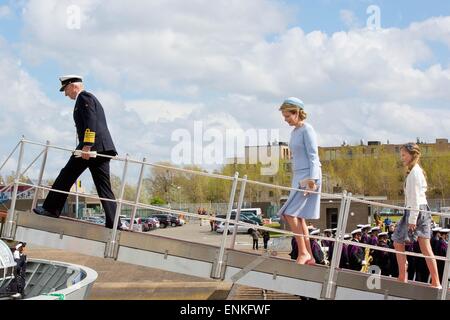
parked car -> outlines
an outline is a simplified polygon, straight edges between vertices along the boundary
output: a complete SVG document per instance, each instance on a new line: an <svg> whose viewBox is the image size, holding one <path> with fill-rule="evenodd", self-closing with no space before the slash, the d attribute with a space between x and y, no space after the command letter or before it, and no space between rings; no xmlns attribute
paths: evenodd
<svg viewBox="0 0 450 320"><path fill-rule="evenodd" d="M178 219L180 218L174 215L170 215L170 223L172 227L181 226L184 224L184 220L180 219Z"/></svg>
<svg viewBox="0 0 450 320"><path fill-rule="evenodd" d="M172 223L171 219L172 215L164 213L155 213L157 214L152 214L151 217L154 217L158 219L160 223L160 227L162 228L166 228L168 226L172 225Z"/></svg>
<svg viewBox="0 0 450 320"><path fill-rule="evenodd" d="M254 214L247 212L242 212L242 210L238 220L248 223L263 225L262 221L258 216L257 218ZM232 210L230 217L231 220L235 220L236 216L236 211ZM220 223L220 221L215 221L214 224L213 229L217 231L217 228ZM226 215L217 215L216 218L226 219Z"/></svg>
<svg viewBox="0 0 450 320"><path fill-rule="evenodd" d="M133 224L133 231L142 232L143 230L142 226L142 222L141 218L135 218ZM122 221L125 225L127 229L130 229L131 223L131 218L121 218ZM123 225L122 227L124 227Z"/></svg>
<svg viewBox="0 0 450 320"><path fill-rule="evenodd" d="M142 228L143 232L146 232L151 230L156 229L160 227L160 223L158 219L155 217L148 217L146 218L142 218Z"/></svg>
<svg viewBox="0 0 450 320"><path fill-rule="evenodd" d="M262 215L258 215L256 210L254 209L246 209L242 208L240 212L240 216L244 216L255 222L260 225L264 225L263 224L261 216ZM236 214L237 210L233 208L232 213Z"/></svg>
<svg viewBox="0 0 450 320"><path fill-rule="evenodd" d="M87 216L89 217L84 217L80 219L87 222L89 222L104 225L105 223L105 219L103 217L97 216Z"/></svg>
<svg viewBox="0 0 450 320"><path fill-rule="evenodd" d="M250 234L254 228L248 227L249 226L238 225L237 232L238 233L243 233ZM216 232L221 233L225 232L224 231L225 226L225 222L220 222L217 226ZM228 230L228 234L230 234L232 233L235 226L232 222L231 224L230 222ZM253 224L256 226L257 224L250 220L246 221L240 221L252 224Z"/></svg>

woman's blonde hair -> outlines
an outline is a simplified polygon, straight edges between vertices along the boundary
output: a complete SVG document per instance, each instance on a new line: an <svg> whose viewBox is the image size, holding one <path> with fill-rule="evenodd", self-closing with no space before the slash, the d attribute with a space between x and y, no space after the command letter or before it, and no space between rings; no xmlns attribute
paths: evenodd
<svg viewBox="0 0 450 320"><path fill-rule="evenodd" d="M279 111L287 111L292 113L293 114L298 114L300 120L302 121L306 119L307 118L307 114L304 110L304 109L296 105L288 103L283 103L279 109Z"/></svg>
<svg viewBox="0 0 450 320"><path fill-rule="evenodd" d="M420 147L417 144L413 143L409 143L402 145L400 149L404 150L412 156L412 161L408 164L407 169L407 174L409 174L413 167L417 164L418 164L420 159L421 155Z"/></svg>

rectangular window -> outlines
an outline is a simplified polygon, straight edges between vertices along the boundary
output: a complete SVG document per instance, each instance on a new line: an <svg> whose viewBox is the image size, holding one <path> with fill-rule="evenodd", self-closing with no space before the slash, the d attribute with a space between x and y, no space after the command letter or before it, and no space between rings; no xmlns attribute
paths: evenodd
<svg viewBox="0 0 450 320"><path fill-rule="evenodd" d="M327 228L335 228L337 227L338 217L338 208L327 208L326 210L327 224Z"/></svg>

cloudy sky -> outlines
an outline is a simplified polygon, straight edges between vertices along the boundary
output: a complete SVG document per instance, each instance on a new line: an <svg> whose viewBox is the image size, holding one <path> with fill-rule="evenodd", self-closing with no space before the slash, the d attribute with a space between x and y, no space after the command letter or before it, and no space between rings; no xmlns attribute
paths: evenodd
<svg viewBox="0 0 450 320"><path fill-rule="evenodd" d="M322 0L313 1L229 0L109 0L0 0L0 89L1 131L0 161L4 159L22 135L31 140L69 147L75 147L75 130L72 115L73 103L59 92L58 76L65 74L82 74L86 87L100 99L106 112L110 130L121 155L128 153L135 158L147 157L151 161L171 161L171 151L178 142L172 140L172 133L181 128L194 135L194 121L201 121L203 129L279 129L281 140L287 141L290 129L283 121L277 109L284 98L295 95L305 101L308 120L317 130L320 146L340 145L344 140L352 144L370 140L398 143L420 139L431 142L438 138L450 138L450 3L445 0L414 1ZM50 165L55 171L65 163L67 156L56 152ZM376 27L376 13L371 5L379 7L381 25ZM15 162L11 160L1 174L13 170Z"/></svg>

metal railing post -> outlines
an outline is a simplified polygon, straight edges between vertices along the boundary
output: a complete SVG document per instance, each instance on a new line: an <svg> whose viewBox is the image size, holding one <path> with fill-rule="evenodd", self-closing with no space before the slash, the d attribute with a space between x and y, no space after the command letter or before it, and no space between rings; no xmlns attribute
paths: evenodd
<svg viewBox="0 0 450 320"><path fill-rule="evenodd" d="M142 186L143 177L144 169L145 171L145 166L146 158L144 157L142 161L139 177L137 191L134 204L132 211L130 223L130 230L133 230L134 223L134 219L137 211L137 205L139 202L140 194Z"/></svg>
<svg viewBox="0 0 450 320"><path fill-rule="evenodd" d="M238 231L238 224L237 224L240 220L240 214L245 194L245 191L247 179L247 175L244 175L243 180L241 184L241 186L236 214L235 221L236 219L236 224L235 224L232 236L230 247L232 249L234 249L236 237L236 235Z"/></svg>
<svg viewBox="0 0 450 320"><path fill-rule="evenodd" d="M41 165L40 171L37 183L37 186L40 186L42 182L43 175L45 168L48 154L49 144L50 146L50 141L47 140L46 143L47 146L46 146L44 151L43 158ZM35 191L32 203L31 209L36 208L37 203L40 190L36 188Z"/></svg>
<svg viewBox="0 0 450 320"><path fill-rule="evenodd" d="M349 198L351 195L344 191L339 213L337 230L336 235L336 239L333 250L333 254L331 264L329 269L329 273L324 296L326 300L327 299L332 299L333 289L335 286L336 279L335 278L336 270L339 266L342 250L342 242L341 242L344 238L347 221L348 216L351 202Z"/></svg>
<svg viewBox="0 0 450 320"><path fill-rule="evenodd" d="M119 199L117 199L117 204L115 217L113 227L111 231L111 236L110 241L107 245L105 255L106 258L115 258L115 252L117 244L117 233L118 223L120 219L120 216L124 191L126 183L126 177L128 166L128 154L126 154L124 165L120 192Z"/></svg>
<svg viewBox="0 0 450 320"><path fill-rule="evenodd" d="M221 279L222 275L222 267L224 262L223 260L224 258L225 248L227 237L229 222L234 201L238 180L239 173L235 172L229 201L224 229L221 241L221 244L216 263L217 264L213 265L212 276L210 277L217 279Z"/></svg>
<svg viewBox="0 0 450 320"><path fill-rule="evenodd" d="M11 205L9 210L8 210L6 222L4 231L3 238L13 240L15 231L15 209L17 197L19 183L21 172L21 168L23 159L24 149L23 137L20 143L20 148L18 161L15 175L13 191L11 199Z"/></svg>

